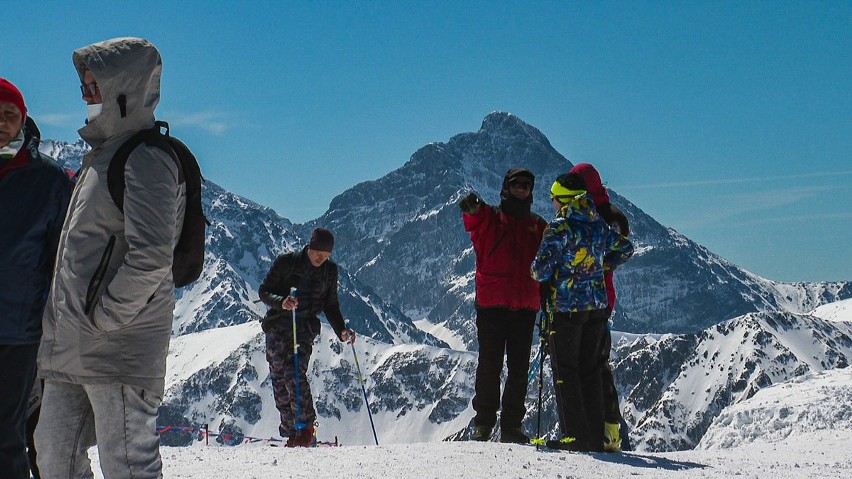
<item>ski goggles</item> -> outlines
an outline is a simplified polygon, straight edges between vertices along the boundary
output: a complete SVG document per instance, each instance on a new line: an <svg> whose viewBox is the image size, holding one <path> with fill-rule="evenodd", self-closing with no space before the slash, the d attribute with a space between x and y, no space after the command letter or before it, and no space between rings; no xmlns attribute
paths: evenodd
<svg viewBox="0 0 852 479"><path fill-rule="evenodd" d="M517 179L509 182L509 186L512 188L532 190L533 183L526 179Z"/></svg>

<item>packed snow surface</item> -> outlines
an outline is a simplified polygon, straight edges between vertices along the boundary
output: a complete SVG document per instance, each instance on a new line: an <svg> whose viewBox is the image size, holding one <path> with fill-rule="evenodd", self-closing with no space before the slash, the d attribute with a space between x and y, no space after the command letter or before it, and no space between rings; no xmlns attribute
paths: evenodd
<svg viewBox="0 0 852 479"><path fill-rule="evenodd" d="M718 418L698 450L663 453L582 454L491 442L443 442L365 446L349 446L290 449L259 443L228 447L195 442L191 447L161 449L165 478L286 478L309 477L384 478L609 478L624 477L651 478L705 478L728 477L765 478L831 478L852 477L852 456L849 445L852 441L852 369L846 368L810 374L759 391L754 397L730 407ZM91 449L92 458L97 464L97 450Z"/></svg>

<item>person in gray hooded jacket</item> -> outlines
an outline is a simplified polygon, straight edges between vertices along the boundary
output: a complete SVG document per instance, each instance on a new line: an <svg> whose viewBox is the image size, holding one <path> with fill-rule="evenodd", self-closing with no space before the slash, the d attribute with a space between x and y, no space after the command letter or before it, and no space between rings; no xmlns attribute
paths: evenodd
<svg viewBox="0 0 852 479"><path fill-rule="evenodd" d="M156 419L164 391L164 376L175 301L172 271L173 252L182 227L186 188L179 181L177 167L164 150L142 144L131 152L125 170L124 214L114 203L108 191L107 169L117 149L139 130L155 127L154 110L160 98L161 56L154 46L144 39L120 37L75 50L72 60L80 78L83 99L89 108L87 123L78 133L93 148L85 157L61 234L54 276L43 319L43 334L38 356L39 373L45 380L41 417L35 437L43 477L92 477L86 449L97 444L104 477L162 477Z"/></svg>

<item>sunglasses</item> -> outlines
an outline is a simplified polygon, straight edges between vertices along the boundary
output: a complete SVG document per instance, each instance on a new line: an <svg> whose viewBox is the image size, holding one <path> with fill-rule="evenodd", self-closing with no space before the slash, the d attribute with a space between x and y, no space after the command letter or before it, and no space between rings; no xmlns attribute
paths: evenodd
<svg viewBox="0 0 852 479"><path fill-rule="evenodd" d="M517 180L509 183L509 186L513 188L524 189L531 189L532 187L532 183L528 181L524 180Z"/></svg>
<svg viewBox="0 0 852 479"><path fill-rule="evenodd" d="M83 97L87 97L94 98L99 92L99 88L96 82L94 83L83 83L80 85L81 93Z"/></svg>

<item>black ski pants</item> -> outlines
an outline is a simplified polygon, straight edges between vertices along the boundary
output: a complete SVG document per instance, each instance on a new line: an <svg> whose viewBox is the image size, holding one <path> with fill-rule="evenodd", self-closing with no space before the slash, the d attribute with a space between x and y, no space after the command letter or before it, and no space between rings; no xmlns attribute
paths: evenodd
<svg viewBox="0 0 852 479"><path fill-rule="evenodd" d="M603 392L604 414L606 423L620 424L623 419L621 414L618 395L610 363L610 358L612 346L612 337L608 325L603 332L600 350L601 365L600 367ZM611 314L612 309L607 309L607 319Z"/></svg>
<svg viewBox="0 0 852 479"><path fill-rule="evenodd" d="M574 437L577 441L577 445L586 450L596 451L602 449L604 436L604 415L603 392L601 377L600 347L606 327L608 316L606 309L582 312L554 314L549 337L549 342L555 390L559 414L560 426L564 437Z"/></svg>
<svg viewBox="0 0 852 479"><path fill-rule="evenodd" d="M476 413L473 424L491 428L496 424L497 412L501 405L500 387L504 353L506 357L507 377L502 396L501 428L505 430L509 428L520 428L526 412L525 404L530 355L536 311L530 310L510 310L506 308L478 308L476 318L479 353L475 384L475 395L471 403Z"/></svg>
<svg viewBox="0 0 852 479"><path fill-rule="evenodd" d="M0 345L0 382L3 386L3 392L0 396L0 470L3 478L16 479L30 479L30 472L27 451L27 433L26 429L28 402L31 389L36 377L36 358L39 346L37 343L28 345Z"/></svg>

